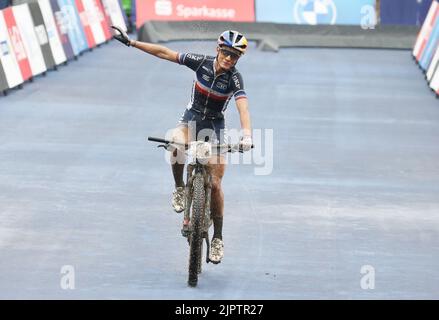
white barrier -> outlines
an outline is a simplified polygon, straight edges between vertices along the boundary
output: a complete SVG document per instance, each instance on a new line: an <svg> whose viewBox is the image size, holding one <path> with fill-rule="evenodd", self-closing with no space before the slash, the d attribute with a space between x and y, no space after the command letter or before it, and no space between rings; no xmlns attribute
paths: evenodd
<svg viewBox="0 0 439 320"><path fill-rule="evenodd" d="M101 44L105 42L106 40L103 28L102 29L101 19L102 18L98 16L101 14L97 7L95 3L95 0L82 0L83 5L88 17L88 21L95 40L96 44Z"/></svg>
<svg viewBox="0 0 439 320"><path fill-rule="evenodd" d="M436 72L439 65L439 46L438 46L434 55L431 62L426 74L427 78L427 81L430 82Z"/></svg>
<svg viewBox="0 0 439 320"><path fill-rule="evenodd" d="M431 35L433 26L439 12L439 3L435 0L434 0L431 6L423 25L419 34L414 48L412 53L418 62L419 61L424 50L429 37Z"/></svg>
<svg viewBox="0 0 439 320"><path fill-rule="evenodd" d="M13 12L16 20L17 26L23 39L23 43L25 47L31 68L33 77L44 72L47 70L44 59L39 42L35 33L34 27L31 15L27 4L23 4L16 6L12 7Z"/></svg>
<svg viewBox="0 0 439 320"><path fill-rule="evenodd" d="M39 5L42 13L44 22L46 27L49 43L56 65L62 64L67 60L60 38L55 22L51 5L49 0L38 0Z"/></svg>
<svg viewBox="0 0 439 320"><path fill-rule="evenodd" d="M5 20L2 11L0 11L0 62L4 71L7 82L9 88L13 88L23 83L23 79L20 70L9 36Z"/></svg>
<svg viewBox="0 0 439 320"><path fill-rule="evenodd" d="M122 14L121 7L118 1L119 0L102 0L103 5L105 10L107 14L110 18L112 24L120 27L125 31L127 31L127 27L125 23L125 21Z"/></svg>

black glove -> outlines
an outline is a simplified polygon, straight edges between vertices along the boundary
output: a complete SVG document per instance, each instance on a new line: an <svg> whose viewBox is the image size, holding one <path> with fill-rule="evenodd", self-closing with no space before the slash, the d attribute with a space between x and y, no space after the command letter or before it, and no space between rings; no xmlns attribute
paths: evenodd
<svg viewBox="0 0 439 320"><path fill-rule="evenodd" d="M114 38L127 46L129 46L131 45L130 42L131 41L126 32L124 31L120 28L112 25L111 28L112 28L119 32L121 34L116 34L113 36Z"/></svg>

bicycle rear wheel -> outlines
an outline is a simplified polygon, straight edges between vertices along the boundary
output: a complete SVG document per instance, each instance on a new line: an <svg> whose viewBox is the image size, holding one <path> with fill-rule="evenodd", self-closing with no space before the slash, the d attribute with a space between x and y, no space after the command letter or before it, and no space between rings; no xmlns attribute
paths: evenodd
<svg viewBox="0 0 439 320"><path fill-rule="evenodd" d="M192 211L191 220L192 230L190 238L189 270L189 274L188 281L189 286L196 287L198 280L198 275L200 268L201 259L202 251L202 243L203 239L202 234L203 219L205 203L205 197L204 178L202 174L196 174L196 175L193 181L193 188Z"/></svg>

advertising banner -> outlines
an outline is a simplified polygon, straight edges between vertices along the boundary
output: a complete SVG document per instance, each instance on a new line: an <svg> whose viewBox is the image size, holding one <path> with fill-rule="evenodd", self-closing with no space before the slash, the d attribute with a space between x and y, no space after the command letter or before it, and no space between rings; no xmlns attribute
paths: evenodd
<svg viewBox="0 0 439 320"><path fill-rule="evenodd" d="M26 51L20 32L17 26L16 21L11 7L9 7L3 10L4 21L5 20L11 42L12 47L14 51L17 62L19 66L23 81L29 80L32 76L32 72L31 68Z"/></svg>
<svg viewBox="0 0 439 320"><path fill-rule="evenodd" d="M382 25L414 25L421 26L424 21L429 8L431 7L432 0L380 0L380 21Z"/></svg>
<svg viewBox="0 0 439 320"><path fill-rule="evenodd" d="M39 5L46 29L47 34L50 47L54 60L55 65L58 65L66 61L66 57L60 38L55 21L52 8L49 0L38 0L38 5Z"/></svg>
<svg viewBox="0 0 439 320"><path fill-rule="evenodd" d="M17 86L23 82L19 66L17 62L11 42L9 36L5 20L2 11L0 11L0 74L0 90L3 91L9 88L12 88Z"/></svg>
<svg viewBox="0 0 439 320"><path fill-rule="evenodd" d="M61 10L59 5L58 0L50 0L50 5L52 9L55 22L58 34L67 60L73 59L75 55L74 53L73 48L68 35L69 23L69 19L64 14Z"/></svg>
<svg viewBox="0 0 439 320"><path fill-rule="evenodd" d="M201 1L197 0L136 0L136 25L138 29L148 20L188 21L198 20L207 21L228 21L251 22L255 22L255 15L254 0L205 0ZM269 0L266 5L277 6L277 1Z"/></svg>
<svg viewBox="0 0 439 320"><path fill-rule="evenodd" d="M118 26L124 30L125 31L127 31L127 27L124 18L122 14L122 9L118 1L119 0L102 0L102 1L106 15L109 16L112 25Z"/></svg>
<svg viewBox="0 0 439 320"><path fill-rule="evenodd" d="M101 0L94 0L94 2L97 7L99 11L99 17L103 32L104 32L105 38L106 40L110 40L112 38L112 34L110 31L111 20L109 16L107 15L105 11L102 3Z"/></svg>
<svg viewBox="0 0 439 320"><path fill-rule="evenodd" d="M85 11L83 4L83 0L75 0L75 2L78 13L84 32L87 42L89 48L93 48L96 46L96 42L95 42L92 30L91 30L89 13Z"/></svg>
<svg viewBox="0 0 439 320"><path fill-rule="evenodd" d="M439 4L437 1L433 1L424 23L421 29L416 42L413 52L413 56L419 61L426 46L429 38L439 14Z"/></svg>
<svg viewBox="0 0 439 320"><path fill-rule="evenodd" d="M32 2L28 4L34 25L34 30L41 48L41 49L45 63L47 69L52 69L55 65L54 59L50 45L48 36L46 28L40 7L38 2Z"/></svg>
<svg viewBox="0 0 439 320"><path fill-rule="evenodd" d="M21 35L31 68L33 76L35 76L44 72L47 70L42 52L37 37L35 33L34 26L28 4L23 4L12 7L16 22Z"/></svg>
<svg viewBox="0 0 439 320"><path fill-rule="evenodd" d="M274 1L270 0L255 0L256 6L256 22L269 22L293 24L318 25L320 24L329 25L354 25L369 24L375 20L375 0L357 0L353 1L339 0L278 0Z"/></svg>
<svg viewBox="0 0 439 320"><path fill-rule="evenodd" d="M96 4L96 0L82 0L83 5L86 13L87 13L88 19L93 36L96 44L100 44L105 42L106 40L101 21L103 18L102 14Z"/></svg>
<svg viewBox="0 0 439 320"><path fill-rule="evenodd" d="M72 46L74 55L78 55L82 52L89 49L84 30L80 21L79 15L75 4L73 0L58 0L59 5L63 16L65 26L67 27L67 31L70 42Z"/></svg>
<svg viewBox="0 0 439 320"><path fill-rule="evenodd" d="M439 70L437 70L439 66L439 44L436 49L436 51L433 57L429 67L426 74L427 77L427 81L430 82L433 77L433 75Z"/></svg>
<svg viewBox="0 0 439 320"><path fill-rule="evenodd" d="M429 66L435 52L438 44L439 42L439 18L437 18L433 27L433 29L430 35L420 58L419 63L420 66L424 71L428 69Z"/></svg>
<svg viewBox="0 0 439 320"><path fill-rule="evenodd" d="M433 75L432 79L430 83L430 87L437 93L435 94L439 94L439 70L436 70L436 71Z"/></svg>

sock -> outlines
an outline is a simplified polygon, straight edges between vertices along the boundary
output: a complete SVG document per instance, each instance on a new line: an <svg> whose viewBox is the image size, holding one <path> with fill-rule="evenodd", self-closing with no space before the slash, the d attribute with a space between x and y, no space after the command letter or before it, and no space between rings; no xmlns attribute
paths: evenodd
<svg viewBox="0 0 439 320"><path fill-rule="evenodd" d="M223 221L223 217L215 217L213 218L214 228L214 233L213 238L217 238L222 240L222 233Z"/></svg>

